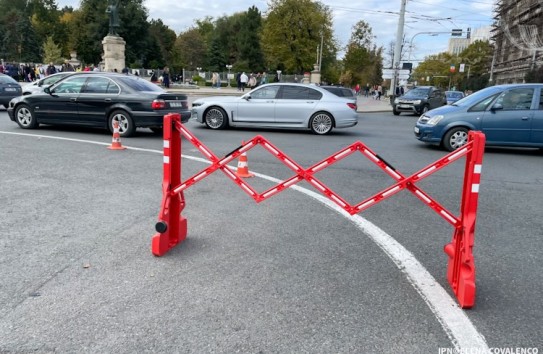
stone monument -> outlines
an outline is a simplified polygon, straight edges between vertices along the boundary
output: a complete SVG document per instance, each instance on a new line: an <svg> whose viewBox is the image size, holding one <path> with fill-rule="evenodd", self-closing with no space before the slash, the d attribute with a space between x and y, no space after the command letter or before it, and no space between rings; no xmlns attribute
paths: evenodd
<svg viewBox="0 0 543 354"><path fill-rule="evenodd" d="M102 41L104 53L103 56L104 64L104 70L112 72L115 71L121 73L126 66L125 61L125 48L126 42L118 35L118 31L120 24L118 10L119 12L119 0L109 0L106 12L109 16L109 31L107 36Z"/></svg>

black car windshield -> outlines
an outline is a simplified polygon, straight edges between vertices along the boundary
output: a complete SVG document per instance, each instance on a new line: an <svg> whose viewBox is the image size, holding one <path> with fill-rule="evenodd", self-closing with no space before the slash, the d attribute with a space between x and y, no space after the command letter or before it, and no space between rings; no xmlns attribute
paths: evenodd
<svg viewBox="0 0 543 354"><path fill-rule="evenodd" d="M136 91L143 91L160 92L164 92L164 90L155 84L152 83L144 79L138 78L136 77L127 76L123 77L120 77L119 80L123 83Z"/></svg>
<svg viewBox="0 0 543 354"><path fill-rule="evenodd" d="M488 97L492 96L497 93L501 92L504 89L499 87L493 86L495 87L489 87L482 90L478 91L459 100L451 105L458 106L470 106L479 102L483 100Z"/></svg>
<svg viewBox="0 0 543 354"><path fill-rule="evenodd" d="M428 96L429 90L431 89L427 88L414 88L406 93L405 96L406 97L424 97Z"/></svg>

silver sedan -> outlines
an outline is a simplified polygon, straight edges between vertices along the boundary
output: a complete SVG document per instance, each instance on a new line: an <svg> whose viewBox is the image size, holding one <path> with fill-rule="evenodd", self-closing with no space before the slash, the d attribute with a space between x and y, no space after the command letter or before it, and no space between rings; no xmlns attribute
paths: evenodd
<svg viewBox="0 0 543 354"><path fill-rule="evenodd" d="M323 135L331 132L333 128L346 128L354 126L358 123L358 115L356 111L356 102L351 99L339 97L315 85L287 83L273 83L263 85L241 96L226 96L201 98L194 101L192 105L192 118L212 129L224 129L228 127L254 127L300 129L308 129L316 134Z"/></svg>

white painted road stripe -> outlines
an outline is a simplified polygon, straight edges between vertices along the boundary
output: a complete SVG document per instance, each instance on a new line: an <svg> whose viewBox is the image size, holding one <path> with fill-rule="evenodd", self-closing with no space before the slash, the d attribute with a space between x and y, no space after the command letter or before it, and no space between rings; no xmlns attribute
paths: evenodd
<svg viewBox="0 0 543 354"><path fill-rule="evenodd" d="M456 349L472 350L478 353L489 353L490 351L485 339L477 330L464 311L458 306L456 302L415 257L392 237L375 225L358 215L352 216L325 197L317 193L294 184L291 188L316 200L343 216L355 225L384 251L406 277L427 304L442 326ZM85 143L108 146L110 144L95 141L22 133L17 133L0 131L0 134L16 135ZM125 146L130 150L162 154L164 151L131 147ZM251 171L258 177L277 183L283 182L275 178ZM182 155L183 158L204 163L211 164L205 159L186 155ZM232 169L236 168L228 166Z"/></svg>

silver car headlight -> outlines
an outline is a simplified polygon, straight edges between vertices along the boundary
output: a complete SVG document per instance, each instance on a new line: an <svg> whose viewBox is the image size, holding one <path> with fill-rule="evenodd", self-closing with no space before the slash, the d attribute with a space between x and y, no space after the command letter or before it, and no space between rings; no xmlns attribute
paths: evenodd
<svg viewBox="0 0 543 354"><path fill-rule="evenodd" d="M426 122L427 125L431 125L433 126L435 125L445 117L442 115L436 115L432 117Z"/></svg>
<svg viewBox="0 0 543 354"><path fill-rule="evenodd" d="M421 100L417 100L413 101L414 106L415 105L417 105L421 104Z"/></svg>

